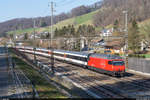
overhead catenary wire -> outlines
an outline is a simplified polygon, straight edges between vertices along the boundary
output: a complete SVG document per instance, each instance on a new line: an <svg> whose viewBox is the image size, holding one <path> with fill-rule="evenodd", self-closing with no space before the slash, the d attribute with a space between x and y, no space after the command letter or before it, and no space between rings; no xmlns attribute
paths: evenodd
<svg viewBox="0 0 150 100"><path fill-rule="evenodd" d="M63 0L60 2L56 2L58 7L62 6L66 6L64 5L66 4L74 3L76 1L68 0Z"/></svg>
<svg viewBox="0 0 150 100"><path fill-rule="evenodd" d="M66 0L67 2L64 1L62 2L57 3L57 7L60 8L58 7L62 7L74 4L78 1L74 0L73 1L71 0L68 1Z"/></svg>
<svg viewBox="0 0 150 100"><path fill-rule="evenodd" d="M46 7L43 12L42 15L47 15L48 17L49 12L48 8L49 10L49 6L46 6Z"/></svg>

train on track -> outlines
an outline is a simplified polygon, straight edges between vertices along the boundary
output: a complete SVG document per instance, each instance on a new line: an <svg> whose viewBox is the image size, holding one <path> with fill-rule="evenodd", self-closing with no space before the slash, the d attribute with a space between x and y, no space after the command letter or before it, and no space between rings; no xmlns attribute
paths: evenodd
<svg viewBox="0 0 150 100"><path fill-rule="evenodd" d="M55 59L64 61L75 64L81 65L82 67L98 71L98 72L107 74L115 76L123 76L125 72L125 65L124 61L122 57L116 55L104 54L89 53L79 52L72 51L58 50L52 50L40 48L36 48L36 50L35 51L33 47L28 47L18 46L17 45L16 50L27 53L34 54L35 52L35 54L40 56L49 57L53 55L53 56Z"/></svg>

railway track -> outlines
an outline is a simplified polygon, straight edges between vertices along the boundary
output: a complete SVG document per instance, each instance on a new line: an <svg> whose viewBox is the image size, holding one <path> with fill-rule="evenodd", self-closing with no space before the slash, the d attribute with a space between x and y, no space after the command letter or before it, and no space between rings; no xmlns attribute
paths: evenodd
<svg viewBox="0 0 150 100"><path fill-rule="evenodd" d="M83 76L83 72L81 75L81 71L78 75L77 73L75 77L75 75L72 77L68 76L69 78L75 81L80 84L83 84L83 86L87 86L88 89L90 86L90 90L92 86L92 89L96 89L92 92L95 92L96 94L103 93L99 95L105 94L104 95L103 97L107 97L112 98L112 97L116 98L133 97L128 95L130 94L124 93L126 92L115 87L110 86L112 85L107 85L107 83L111 83L113 82L114 84L114 81L112 77L111 79L107 76L105 76L101 74L100 73L99 77L97 77L94 75L91 76L93 77L87 76ZM62 72L67 71L65 70L67 69L60 71ZM69 67L71 67L70 65ZM104 79L106 80L103 80ZM108 79L110 80L107 80ZM99 92L96 92L97 91Z"/></svg>
<svg viewBox="0 0 150 100"><path fill-rule="evenodd" d="M12 88L13 93L10 94L13 94L12 98L32 98L32 94L28 94L31 93L31 85L30 81L21 70L13 68L12 61L12 57L11 59L10 55L8 59L9 63L11 76L13 80L14 86L14 88Z"/></svg>
<svg viewBox="0 0 150 100"><path fill-rule="evenodd" d="M79 84L80 84L89 90L93 92L98 95L100 95L103 99L103 97L114 98L123 98L127 97L134 98L137 96L143 96L145 92L148 94L146 95L150 95L150 78L146 78L142 76L135 75L126 77L118 78L113 77L95 72L85 69L84 69L80 67L76 67L75 65L63 63L64 62L55 61L55 66L56 72L59 72L65 75L70 79ZM44 64L45 64L49 65L49 61L47 58L41 57L38 56L37 59ZM29 55L32 60L33 60L33 56L31 54L27 54L28 57ZM142 93L143 95L141 95Z"/></svg>
<svg viewBox="0 0 150 100"><path fill-rule="evenodd" d="M16 88L13 89L15 93L15 96L13 97L18 98L22 98L25 97L21 94L22 92L22 86L21 89L19 89L21 85L21 83L19 79L17 74L16 73L16 72L13 67L12 62L12 58L9 56L8 58L9 64L11 71L10 71L13 79L14 87Z"/></svg>
<svg viewBox="0 0 150 100"><path fill-rule="evenodd" d="M110 92L108 88L104 87L101 83L101 85L96 83L97 82L92 82L93 78L92 81L90 78L86 77L81 77L78 75L75 76L75 74L73 77L69 77L69 79L70 79L79 84L80 84L89 90L96 94L101 96L103 98L107 97L110 98L120 98L124 97L124 96L116 94L117 93L111 92Z"/></svg>

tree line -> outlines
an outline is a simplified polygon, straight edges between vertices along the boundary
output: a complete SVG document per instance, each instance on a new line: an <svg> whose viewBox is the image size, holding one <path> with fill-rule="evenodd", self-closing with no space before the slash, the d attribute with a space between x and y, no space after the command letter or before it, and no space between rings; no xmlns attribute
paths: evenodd
<svg viewBox="0 0 150 100"><path fill-rule="evenodd" d="M54 38L60 38L58 37L68 38L68 39L73 37L77 38L82 37L88 37L86 38L91 37L96 35L96 33L95 29L93 25L87 25L83 24L85 25L81 25L77 28L74 27L74 25L71 25L65 26L61 28L55 28L54 33ZM48 38L50 38L50 33L47 33L44 37L44 35L40 37L47 39Z"/></svg>

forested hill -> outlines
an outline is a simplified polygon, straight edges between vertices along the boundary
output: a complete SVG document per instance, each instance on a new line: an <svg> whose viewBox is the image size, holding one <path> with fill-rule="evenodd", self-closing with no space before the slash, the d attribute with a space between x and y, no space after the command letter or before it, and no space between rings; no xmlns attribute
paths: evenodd
<svg viewBox="0 0 150 100"><path fill-rule="evenodd" d="M104 0L103 5L102 4L103 11L99 11L94 17L94 22L93 22L95 26L105 26L111 24L112 24L117 20L121 23L123 22L124 16L123 11L126 10L128 11L128 18L130 22L132 19L136 19L136 21L140 22L149 18L150 18L150 0Z"/></svg>
<svg viewBox="0 0 150 100"><path fill-rule="evenodd" d="M46 16L46 17L30 18L19 18L15 19L0 23L0 36L6 35L5 34L6 32L11 31L18 30L22 29L33 28L33 21L36 20L36 27L43 27L51 25L51 19L50 21L51 17L50 19L51 16ZM78 16L89 13L98 9L101 7L101 2L97 2L97 3L87 6L83 6L83 5L72 9L69 13L62 13L58 15L54 16L53 21L54 24L58 23L60 21L70 18L77 16Z"/></svg>
<svg viewBox="0 0 150 100"><path fill-rule="evenodd" d="M72 18L74 17L77 18L76 16L79 16L90 13L96 10L97 10L95 15L95 12L92 18L90 19L92 23L95 27L104 27L108 25L113 24L117 21L117 23L118 21L120 26L123 26L124 22L124 16L123 12L124 10L128 10L128 21L131 21L132 19L136 19L136 21L141 22L145 20L150 18L150 0L104 0L102 1L89 6L82 6L72 9L70 13L63 13L54 17L54 23L58 23L58 21L60 21ZM36 20L36 26L41 27L49 26L51 21L49 16L45 17L33 18L23 19L25 18L20 19L16 19L1 23L0 24L0 32L1 34L8 31L23 29L32 28L33 26L33 20ZM67 23L64 24L67 25ZM74 23L76 23L75 21Z"/></svg>

